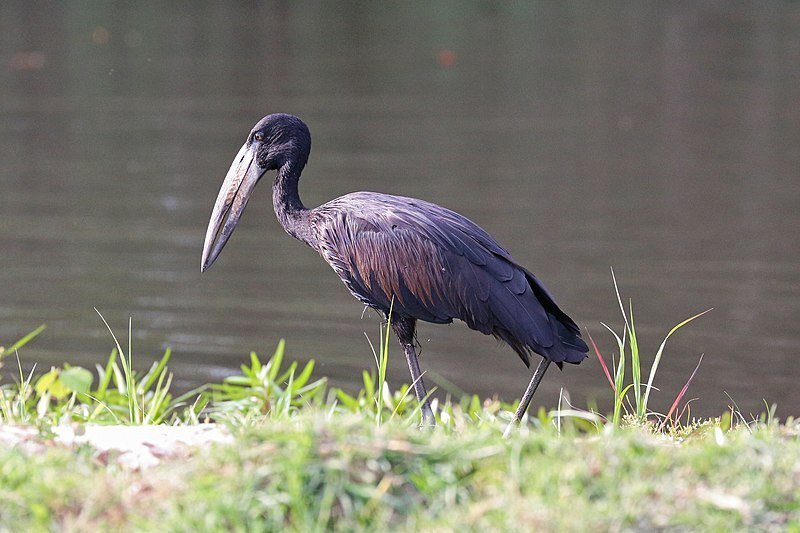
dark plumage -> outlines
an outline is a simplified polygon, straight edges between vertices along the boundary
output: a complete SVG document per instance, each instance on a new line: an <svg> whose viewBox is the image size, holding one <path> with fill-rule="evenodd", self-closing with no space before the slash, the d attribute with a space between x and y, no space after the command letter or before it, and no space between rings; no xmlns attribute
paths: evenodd
<svg viewBox="0 0 800 533"><path fill-rule="evenodd" d="M574 321L566 315L539 281L478 225L458 213L422 200L370 192L358 192L345 195L311 210L304 207L298 195L298 180L309 156L311 141L307 127L299 118L284 114L267 115L252 130L228 172L214 208L205 241L202 265L203 271L213 263L233 231L255 185L267 170L278 170L273 186L273 203L277 217L287 233L309 244L328 262L356 298L387 316L392 306L391 324L403 347L426 424L433 422L414 347L415 320L449 324L454 318L464 321L470 328L494 336L510 345L529 367L532 353L544 357L515 416L521 417L549 362L580 364L588 350Z"/></svg>

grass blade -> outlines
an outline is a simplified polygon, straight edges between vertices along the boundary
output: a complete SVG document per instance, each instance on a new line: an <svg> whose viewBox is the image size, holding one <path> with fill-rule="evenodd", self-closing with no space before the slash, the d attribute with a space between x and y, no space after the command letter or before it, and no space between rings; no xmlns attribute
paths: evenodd
<svg viewBox="0 0 800 533"><path fill-rule="evenodd" d="M668 332L661 344L657 352L648 377L648 382L645 388L644 403L646 407L649 397L650 391L652 390L654 378L666 345L668 339L681 328L696 319L713 310L713 308L710 308L704 311L686 319L675 326Z"/></svg>
<svg viewBox="0 0 800 533"><path fill-rule="evenodd" d="M15 353L16 351L24 346L34 338L40 334L46 327L43 323L37 328L26 335L17 341L8 348L4 349L0 349L0 360L4 354L11 353Z"/></svg>
<svg viewBox="0 0 800 533"><path fill-rule="evenodd" d="M641 369L641 362L634 322L634 315L632 307L632 301L629 299L629 326L628 335L631 354L631 366L632 382L634 394L636 415L640 422L643 422L646 416L646 405L642 402Z"/></svg>
<svg viewBox="0 0 800 533"><path fill-rule="evenodd" d="M596 344L591 335L587 332L592 348L600 363L604 373L613 391L616 392L616 387L612 379L607 365Z"/></svg>
<svg viewBox="0 0 800 533"><path fill-rule="evenodd" d="M139 390L143 393L148 391L156 380L159 379L164 372L171 355L171 348L166 348L164 355L161 359L144 377L139 386Z"/></svg>
<svg viewBox="0 0 800 533"><path fill-rule="evenodd" d="M621 411L625 395L628 389L623 387L624 383L625 365L625 342L627 327L624 330L622 338L607 325L601 322L601 324L611 332L617 342L619 353L619 360L615 371L614 382L614 389L615 393L614 402L614 411L612 417L612 424L617 427L620 425L621 417Z"/></svg>
<svg viewBox="0 0 800 533"><path fill-rule="evenodd" d="M665 421L669 420L671 416L679 404L681 400L687 391L701 364L703 359L703 355L701 354L700 358L695 368L691 374L689 378L675 399L671 407L666 416Z"/></svg>
<svg viewBox="0 0 800 533"><path fill-rule="evenodd" d="M391 316L393 311L394 298L393 296L390 305L389 311L387 318L385 330L381 326L381 337L380 356L378 366L378 375L376 388L377 398L377 411L376 422L379 427L382 423L382 419L384 399L384 391L386 380L386 371L388 363L388 356L390 333Z"/></svg>

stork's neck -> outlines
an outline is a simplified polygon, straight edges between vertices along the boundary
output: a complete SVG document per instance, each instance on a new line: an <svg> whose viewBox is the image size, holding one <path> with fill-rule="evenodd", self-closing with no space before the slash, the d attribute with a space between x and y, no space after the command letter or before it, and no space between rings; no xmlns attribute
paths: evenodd
<svg viewBox="0 0 800 533"><path fill-rule="evenodd" d="M273 187L273 204L276 215L280 223L288 234L310 245L311 241L309 211L303 204L299 196L298 187L299 179L302 168L293 161L289 161L279 168Z"/></svg>

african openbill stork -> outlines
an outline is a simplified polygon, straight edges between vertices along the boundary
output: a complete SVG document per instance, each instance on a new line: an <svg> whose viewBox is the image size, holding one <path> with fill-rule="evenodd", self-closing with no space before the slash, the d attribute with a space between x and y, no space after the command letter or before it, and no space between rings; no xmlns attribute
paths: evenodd
<svg viewBox="0 0 800 533"><path fill-rule="evenodd" d="M278 170L272 187L274 212L287 233L311 246L330 265L357 299L387 316L405 354L416 396L420 403L424 426L435 424L415 350L416 320L445 324L459 318L471 328L506 342L529 367L532 353L543 356L520 403L512 423L520 420L550 362L580 364L588 349L575 322L557 306L554 299L532 273L517 263L508 251L474 222L444 207L417 199L372 192L352 192L312 209L305 208L298 194L298 181L310 154L311 138L305 122L290 114L271 114L257 123L237 154L227 174L213 208L204 243L201 268L203 272L213 264L233 232L257 183L267 171Z"/></svg>

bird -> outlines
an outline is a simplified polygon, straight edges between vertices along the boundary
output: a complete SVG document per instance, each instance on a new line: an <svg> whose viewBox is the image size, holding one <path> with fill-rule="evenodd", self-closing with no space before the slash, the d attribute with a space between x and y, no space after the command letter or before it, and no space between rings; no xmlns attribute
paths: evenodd
<svg viewBox="0 0 800 533"><path fill-rule="evenodd" d="M553 296L531 272L517 262L506 249L477 224L457 212L420 199L373 192L351 192L314 208L307 208L299 198L298 183L311 151L311 134L306 124L293 114L277 113L263 117L251 130L229 168L215 202L205 236L201 262L202 273L211 267L232 235L258 182L270 171L276 171L272 186L273 207L280 224L289 235L309 245L329 264L355 298L384 315L398 339L410 370L413 389L420 406L422 427L436 424L422 376L416 348L417 321L441 324L462 320L469 328L494 337L510 346L529 368L534 353L542 357L505 433L521 420L550 362L579 364L589 351L577 324L557 305Z"/></svg>

